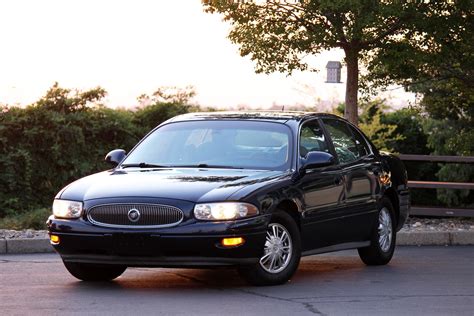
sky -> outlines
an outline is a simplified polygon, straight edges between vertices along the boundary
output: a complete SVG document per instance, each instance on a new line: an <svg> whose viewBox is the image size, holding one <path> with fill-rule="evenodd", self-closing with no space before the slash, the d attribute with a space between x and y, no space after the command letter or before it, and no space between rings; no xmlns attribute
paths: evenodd
<svg viewBox="0 0 474 316"><path fill-rule="evenodd" d="M345 84L326 84L325 65L329 60L342 61L344 52L337 50L326 52L314 57L314 64L321 72L298 72L291 76L278 73L268 75L255 73L253 62L247 57L240 57L237 46L228 40L229 25L221 21L221 16L203 12L200 0L149 1L141 0L94 0L2 0L0 5L0 104L28 105L37 100L57 81L64 88L88 89L100 86L107 90L106 105L113 107L132 107L137 105L137 97L143 93L150 94L161 86L194 86L197 93L194 102L203 106L234 108L244 105L255 108L268 108L274 105L291 107L295 105L336 104L344 99ZM381 95L397 107L413 101L413 95L406 93L400 88Z"/></svg>

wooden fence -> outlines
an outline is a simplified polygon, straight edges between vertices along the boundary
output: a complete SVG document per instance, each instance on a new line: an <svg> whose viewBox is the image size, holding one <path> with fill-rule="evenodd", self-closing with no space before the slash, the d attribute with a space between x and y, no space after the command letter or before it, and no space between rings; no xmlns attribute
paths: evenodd
<svg viewBox="0 0 474 316"><path fill-rule="evenodd" d="M474 209L458 208L423 207L416 206L412 206L411 211L411 215L434 216L451 216L474 217ZM399 154L400 160L407 161L435 162L456 163L474 163L474 156L447 156L425 155L419 155ZM409 180L408 183L409 188L414 189L420 188L433 189L443 188L444 189L463 189L474 190L474 183L452 182L428 181L413 181Z"/></svg>

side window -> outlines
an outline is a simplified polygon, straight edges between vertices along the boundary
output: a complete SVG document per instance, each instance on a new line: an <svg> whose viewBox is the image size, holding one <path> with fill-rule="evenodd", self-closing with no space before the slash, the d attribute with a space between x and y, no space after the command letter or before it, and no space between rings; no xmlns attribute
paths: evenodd
<svg viewBox="0 0 474 316"><path fill-rule="evenodd" d="M353 127L349 125L348 125L352 132L355 138L356 145L359 153L359 156L362 157L369 155L370 151L366 141L360 132Z"/></svg>
<svg viewBox="0 0 474 316"><path fill-rule="evenodd" d="M349 129L349 125L342 121L331 119L324 119L323 121L333 142L335 149L336 153L341 164L349 163L357 160L366 155L360 150L361 146L357 144L356 140ZM363 151L365 149L362 147Z"/></svg>
<svg viewBox="0 0 474 316"><path fill-rule="evenodd" d="M305 157L309 151L321 151L329 153L329 149L322 129L317 121L311 121L304 124L300 132L300 141L299 145L300 151L300 156Z"/></svg>

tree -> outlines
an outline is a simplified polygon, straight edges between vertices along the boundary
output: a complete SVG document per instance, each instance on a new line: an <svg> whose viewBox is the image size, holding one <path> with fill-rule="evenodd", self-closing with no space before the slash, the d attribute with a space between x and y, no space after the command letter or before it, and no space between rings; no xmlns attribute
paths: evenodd
<svg viewBox="0 0 474 316"><path fill-rule="evenodd" d="M433 25L429 20L435 17L439 27L446 28L442 18L448 16L456 5L455 1L388 1L366 0L315 0L283 1L277 0L253 1L202 0L206 12L222 14L224 21L230 22L232 27L229 36L230 40L240 46L240 54L251 58L256 64L256 71L267 73L278 71L290 74L295 70L305 70L310 69L306 56L317 54L324 50L339 48L344 49L347 68L345 117L356 125L358 120L359 63L369 64L375 53L380 49L399 42L411 37L410 45L416 46L425 45L416 41L416 36L424 31L416 28L422 20L425 24Z"/></svg>
<svg viewBox="0 0 474 316"><path fill-rule="evenodd" d="M474 31L474 2L471 0L444 1L438 5L438 12L430 17L429 22L421 20L414 21L411 31L402 39L396 42L388 43L379 49L373 57L369 66L369 74L363 78L364 82L376 88L383 87L393 83L403 85L410 91L423 93L429 91L431 85L441 81L450 80L461 86L471 90L474 86ZM414 40L419 45L413 45Z"/></svg>
<svg viewBox="0 0 474 316"><path fill-rule="evenodd" d="M424 124L425 131L428 135L428 145L434 154L449 155L470 156L474 155L474 88L467 86L463 80L451 78L426 84L423 90L424 96L420 104L429 117ZM474 166L465 164L443 164L437 174L440 181L466 182L474 182ZM437 189L438 199L451 206L458 205L473 206L474 194L473 190L457 190Z"/></svg>
<svg viewBox="0 0 474 316"><path fill-rule="evenodd" d="M416 39L424 45L417 46L411 45L411 36L378 51L372 60L370 70L371 76L366 80L376 88L392 83L404 85L409 90L421 94L422 98L419 105L425 117L423 127L427 137L427 145L433 154L467 156L474 155L474 76L474 2L470 0L457 0L454 6L449 6L449 13L433 18L432 25L427 25L422 21L414 21L414 30L418 29ZM442 164L437 174L439 181L474 182L474 166L459 164ZM448 205L472 205L474 198L474 192L467 190L457 190L437 189L438 199Z"/></svg>

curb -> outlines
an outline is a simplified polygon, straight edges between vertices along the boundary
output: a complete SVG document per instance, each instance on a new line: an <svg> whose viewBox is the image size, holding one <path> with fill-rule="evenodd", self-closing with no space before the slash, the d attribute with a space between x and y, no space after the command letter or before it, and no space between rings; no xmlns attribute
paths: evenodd
<svg viewBox="0 0 474 316"><path fill-rule="evenodd" d="M402 246L446 246L469 245L474 245L474 231L465 231L443 232L402 232L397 233L397 245Z"/></svg>
<svg viewBox="0 0 474 316"><path fill-rule="evenodd" d="M408 232L402 231L397 234L397 246L447 246L470 245L474 245L474 231L437 232ZM52 253L54 250L50 243L49 239L45 238L22 238L18 239L0 239L0 254L15 254L38 253Z"/></svg>
<svg viewBox="0 0 474 316"><path fill-rule="evenodd" d="M5 239L0 239L0 254L5 254L7 251L7 243Z"/></svg>
<svg viewBox="0 0 474 316"><path fill-rule="evenodd" d="M54 252L54 250L50 243L49 239L45 238L21 238L17 239L6 239L0 240L0 254L16 254L39 253L47 253Z"/></svg>

